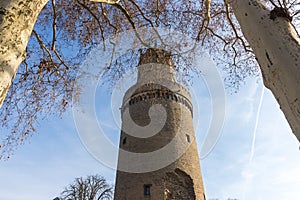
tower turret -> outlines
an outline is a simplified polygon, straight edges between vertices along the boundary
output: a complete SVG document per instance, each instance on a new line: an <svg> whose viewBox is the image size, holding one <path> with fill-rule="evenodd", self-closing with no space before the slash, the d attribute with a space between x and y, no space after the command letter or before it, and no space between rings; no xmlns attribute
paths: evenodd
<svg viewBox="0 0 300 200"><path fill-rule="evenodd" d="M192 116L193 110L190 95L187 90L175 81L174 70L174 66L171 54L163 50L153 49L148 49L145 54L141 55L138 70L138 74L137 83L130 88L124 95L122 109L122 129L121 133L118 166L115 189L115 200L170 200L174 199L179 200L204 200L205 198L194 131Z"/></svg>

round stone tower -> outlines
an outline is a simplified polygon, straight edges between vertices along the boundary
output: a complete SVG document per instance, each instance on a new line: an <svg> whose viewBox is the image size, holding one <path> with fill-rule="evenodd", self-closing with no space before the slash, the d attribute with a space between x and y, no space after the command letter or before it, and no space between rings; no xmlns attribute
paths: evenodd
<svg viewBox="0 0 300 200"><path fill-rule="evenodd" d="M120 146L114 200L205 200L204 191L193 124L193 108L188 91L179 84L175 82L174 71L174 67L171 55L166 51L155 49L148 49L140 58L137 83L130 88L125 94L121 110L122 114L122 128L120 142Z"/></svg>

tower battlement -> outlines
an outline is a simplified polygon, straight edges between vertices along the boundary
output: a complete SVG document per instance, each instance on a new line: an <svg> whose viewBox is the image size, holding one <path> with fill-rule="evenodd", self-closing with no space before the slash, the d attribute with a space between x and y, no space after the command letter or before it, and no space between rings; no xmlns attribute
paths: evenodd
<svg viewBox="0 0 300 200"><path fill-rule="evenodd" d="M144 85L131 95L129 99L125 99L122 108L122 112L129 106L133 105L142 101L155 101L158 103L163 100L168 101L174 101L179 103L187 107L190 111L193 116L193 107L191 102L190 99L176 91L175 92L163 86L154 84L147 84L145 85Z"/></svg>

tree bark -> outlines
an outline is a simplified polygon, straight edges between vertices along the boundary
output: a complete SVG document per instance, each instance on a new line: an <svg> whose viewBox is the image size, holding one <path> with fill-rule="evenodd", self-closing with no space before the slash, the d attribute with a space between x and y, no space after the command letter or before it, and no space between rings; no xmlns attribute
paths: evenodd
<svg viewBox="0 0 300 200"><path fill-rule="evenodd" d="M49 0L1 0L0 3L0 108L2 105L4 100L12 81L15 74L19 66L25 57L26 49L27 44L37 18L40 12L45 5Z"/></svg>
<svg viewBox="0 0 300 200"><path fill-rule="evenodd" d="M232 0L231 4L235 15L239 23L243 33L253 50L261 70L265 86L270 89L277 100L293 132L300 142L300 59L300 40L288 18L284 17L271 17L271 11L266 9L258 0ZM272 120L272 116L270 116L270 120Z"/></svg>

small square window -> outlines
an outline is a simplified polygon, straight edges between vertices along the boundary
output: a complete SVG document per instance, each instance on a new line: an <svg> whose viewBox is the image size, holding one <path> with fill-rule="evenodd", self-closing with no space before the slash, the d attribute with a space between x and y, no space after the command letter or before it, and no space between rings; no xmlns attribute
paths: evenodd
<svg viewBox="0 0 300 200"><path fill-rule="evenodd" d="M144 195L146 196L150 196L150 190L151 184L145 184L144 187Z"/></svg>

